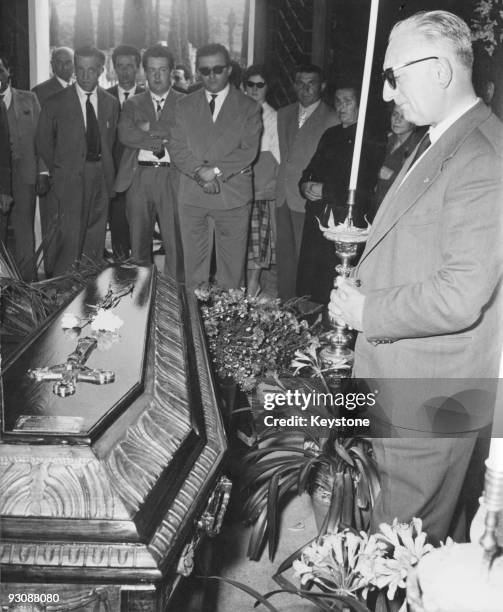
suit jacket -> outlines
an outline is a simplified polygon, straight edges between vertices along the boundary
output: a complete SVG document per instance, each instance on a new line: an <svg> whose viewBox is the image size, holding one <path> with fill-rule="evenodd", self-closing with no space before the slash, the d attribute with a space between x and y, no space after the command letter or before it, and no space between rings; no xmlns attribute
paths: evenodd
<svg viewBox="0 0 503 612"><path fill-rule="evenodd" d="M84 119L75 84L51 96L45 103L40 115L36 139L38 152L47 165L53 178L53 193L62 204L69 199L79 198L83 192L83 173L86 157L86 143ZM112 152L115 139L119 108L118 101L99 86L97 90L98 102L98 111L97 116L101 141L102 166L109 195L112 195L115 173Z"/></svg>
<svg viewBox="0 0 503 612"><path fill-rule="evenodd" d="M0 102L0 194L4 194L11 195L11 155L8 122L6 109L4 104Z"/></svg>
<svg viewBox="0 0 503 612"><path fill-rule="evenodd" d="M165 101L159 120L157 119L150 92L145 91L128 99L123 106L118 127L118 137L125 149L122 155L114 189L118 192L126 191L132 183L133 177L138 167L138 154L140 149L152 150L153 146L152 133L168 138L169 134L169 127L173 120L176 103L180 95L171 88Z"/></svg>
<svg viewBox="0 0 503 612"><path fill-rule="evenodd" d="M221 108L216 121L213 122L204 88L182 97L176 107L174 124L171 130L168 148L170 155L182 174L179 195L179 204L224 210L244 206L252 200L253 194L251 165L257 155L262 124L260 106L240 91L231 86L229 92ZM224 175L219 179L221 193L212 195L206 194L193 178L194 170L205 163L219 168Z"/></svg>
<svg viewBox="0 0 503 612"><path fill-rule="evenodd" d="M36 94L39 102L40 106L43 106L45 102L49 97L58 92L65 89L55 75L49 79L33 87L31 91Z"/></svg>
<svg viewBox="0 0 503 612"><path fill-rule="evenodd" d="M120 164L121 159L124 149L124 147L117 137L114 144L113 155L116 171L118 171ZM119 100L118 85L115 85L105 90L118 100ZM133 96L145 91L144 87L136 85ZM119 103L119 109L120 107L120 101Z"/></svg>
<svg viewBox="0 0 503 612"><path fill-rule="evenodd" d="M379 208L366 247L356 271L366 297L363 315L363 333L359 334L356 345L354 373L357 378L380 379L380 401L383 414L396 425L434 432L439 415L432 407L443 396L456 396L458 403L449 407L459 414L459 425L466 430L477 428L477 417L465 401L470 390L482 388L476 378L497 377L500 354L501 304L499 290L502 268L502 125L485 105L479 102L454 123L426 153L402 184L413 156L406 162ZM414 393L396 378L420 378L426 381L415 385ZM468 403L483 410L488 405L472 396Z"/></svg>
<svg viewBox="0 0 503 612"><path fill-rule="evenodd" d="M36 182L37 174L39 170L39 161L37 158L35 146L35 135L40 112L40 106L36 97L32 92L11 88L12 96L11 106L7 112L9 117L10 114L9 125L11 148L12 155L11 156L13 162L17 161L17 167L23 180L33 186ZM40 160L40 171L46 170L45 164ZM14 114L15 122L11 126L12 114Z"/></svg>
<svg viewBox="0 0 503 612"><path fill-rule="evenodd" d="M303 213L305 209L305 200L299 192L298 184L304 170L308 165L316 150L321 137L328 128L338 124L339 120L336 112L322 101L299 130L298 121L299 104L295 103L279 110L277 115L280 152L281 161L278 172L276 194L277 205L281 206L285 201L292 210Z"/></svg>

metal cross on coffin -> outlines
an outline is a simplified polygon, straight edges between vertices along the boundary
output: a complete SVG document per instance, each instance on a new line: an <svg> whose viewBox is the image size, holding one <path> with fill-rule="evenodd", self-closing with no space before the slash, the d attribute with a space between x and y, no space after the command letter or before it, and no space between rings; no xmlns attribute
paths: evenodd
<svg viewBox="0 0 503 612"><path fill-rule="evenodd" d="M76 348L68 357L65 363L49 367L30 369L27 373L29 377L38 381L56 381L53 386L53 393L63 398L74 394L76 390L76 382L86 382L99 385L112 383L115 379L115 373L110 370L93 369L84 365L97 344L97 339L88 336L79 339Z"/></svg>

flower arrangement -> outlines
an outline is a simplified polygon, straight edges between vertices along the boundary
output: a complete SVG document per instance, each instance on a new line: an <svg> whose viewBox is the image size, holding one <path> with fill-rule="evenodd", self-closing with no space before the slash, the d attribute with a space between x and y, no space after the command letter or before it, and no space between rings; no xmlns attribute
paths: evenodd
<svg viewBox="0 0 503 612"><path fill-rule="evenodd" d="M492 56L499 44L503 42L503 0L478 0L477 4L474 10L474 17L471 24L472 32L472 40L476 41L480 40L487 53Z"/></svg>
<svg viewBox="0 0 503 612"><path fill-rule="evenodd" d="M64 313L61 319L61 326L69 339L74 339L80 336L82 329L88 325L91 327L91 336L97 339L97 346L99 350L106 350L119 340L119 329L123 326L124 322L120 317L111 311L125 295L132 293L133 285L131 284L116 292L111 286L106 295L95 305L90 306L92 311L90 315L84 317L80 317L73 313L68 311Z"/></svg>
<svg viewBox="0 0 503 612"><path fill-rule="evenodd" d="M244 290L225 290L214 287L206 291L196 291L197 298L202 302L201 311L208 340L209 348L217 374L223 378L230 377L245 391L251 391L256 387L259 378L271 372L287 370L296 351L307 346L312 339L308 323L300 319L288 305L280 306L279 300L247 296Z"/></svg>
<svg viewBox="0 0 503 612"><path fill-rule="evenodd" d="M296 577L300 579L301 585L309 589L316 584L322 592L352 597L361 602L365 601L370 589L386 590L387 599L392 600L398 597L403 603L399 612L406 612L405 592L407 577L422 557L434 549L431 544L426 543L427 534L423 532L421 519L415 518L408 524L402 524L395 519L391 525L384 523L380 525L380 533L368 536L365 532L358 533L347 529L338 533L328 534L308 545L302 552L299 559L294 560L292 564Z"/></svg>

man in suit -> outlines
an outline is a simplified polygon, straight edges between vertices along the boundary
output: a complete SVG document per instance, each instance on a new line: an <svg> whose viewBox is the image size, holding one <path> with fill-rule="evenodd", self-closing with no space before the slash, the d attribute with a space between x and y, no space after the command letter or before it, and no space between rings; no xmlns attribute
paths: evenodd
<svg viewBox="0 0 503 612"><path fill-rule="evenodd" d="M171 74L174 63L173 57L168 48L162 45L155 45L144 52L142 62L149 86L148 91L132 97L124 104L119 124L119 139L125 147L116 181L116 192L126 191L126 213L130 228L131 252L133 260L140 264L150 263L152 259L152 239L155 222L158 218L165 251L165 273L179 280L183 280L183 262L181 242L179 236L176 197L179 178L177 170L172 166L170 156L166 148L170 124L173 120L176 101L182 94L174 92L171 86Z"/></svg>
<svg viewBox="0 0 503 612"><path fill-rule="evenodd" d="M113 50L112 61L118 80L118 84L106 90L118 100L121 109L128 98L144 91L143 87L136 84L136 77L140 66L141 56L137 48L130 45L120 45ZM110 200L109 223L114 258L129 257L131 247L130 243L129 230L125 207L125 192L118 192L115 197ZM118 169L124 148L119 139L116 139L113 154L116 169Z"/></svg>
<svg viewBox="0 0 503 612"><path fill-rule="evenodd" d="M226 48L218 44L211 44L197 49L196 66L205 87L180 99L176 109L175 120L168 146L175 163L182 173L179 195L180 219L184 251L186 282L191 289L206 285L209 281L212 246L214 233L216 261L216 281L222 288L238 288L244 285L249 217L252 198L252 174L250 166L257 154L261 129L260 106L228 83L231 72L229 55Z"/></svg>
<svg viewBox="0 0 503 612"><path fill-rule="evenodd" d="M191 78L190 71L182 64L177 64L174 68L172 76L174 90L184 94L189 93L189 89L191 85Z"/></svg>
<svg viewBox="0 0 503 612"><path fill-rule="evenodd" d="M74 67L73 50L66 47L58 47L52 52L51 61L51 65L53 76L49 79L39 84L32 88L32 92L36 94L41 107L50 96L71 85L74 72Z"/></svg>
<svg viewBox="0 0 503 612"><path fill-rule="evenodd" d="M83 47L75 50L75 71L77 83L48 98L41 111L36 139L38 152L48 166L52 179L52 187L50 193L52 217L49 223L55 234L49 244L50 251L48 258L51 262L51 272L55 275L66 273L78 259L85 257L98 262L103 257L109 200L112 194L115 172L112 151L115 139L119 108L117 100L98 85L98 80L103 70L105 57L101 51L92 47Z"/></svg>
<svg viewBox="0 0 503 612"><path fill-rule="evenodd" d="M0 241L6 245L7 239L7 215L10 209L12 203L11 170L11 153L9 135L9 130L7 112L3 99L0 103Z"/></svg>
<svg viewBox="0 0 503 612"><path fill-rule="evenodd" d="M305 213L305 200L299 190L299 182L303 172L309 163L325 130L339 123L336 112L322 101L321 97L326 85L322 71L317 65L302 65L297 68L294 75L294 86L298 101L278 111L278 131L281 161L278 172L276 195L276 213L277 229L276 246L278 293L280 298L285 300L296 296L297 268L301 244Z"/></svg>
<svg viewBox="0 0 503 612"><path fill-rule="evenodd" d="M36 97L33 93L10 87L10 68L7 57L0 56L0 99L7 116L8 140L10 147L12 208L4 201L2 220L2 241L6 240L7 228L9 221L12 225L15 243L14 258L23 279L29 282L36 280L34 225L36 194L43 195L48 191L48 180L46 176L39 173L39 164L35 150L35 133L40 111L40 107ZM44 171L46 167L41 164L40 171Z"/></svg>
<svg viewBox="0 0 503 612"><path fill-rule="evenodd" d="M380 206L356 273L362 288L357 289L347 280L338 279L338 289L333 291L330 307L332 315L360 331L355 348L354 376L365 380L372 391L378 390L378 405L369 412L376 430L391 437L374 439L374 449L382 479L382 489L374 507L373 526L396 517L407 522L414 516L421 517L427 533L442 540L455 526L452 520L474 444L476 432L490 423L494 397L494 385L501 353L501 303L499 291L502 267L502 124L474 93L471 80L473 57L469 27L458 17L443 10L417 14L396 25L391 33L384 63L384 100L393 100L409 122L430 126L427 135L404 165Z"/></svg>

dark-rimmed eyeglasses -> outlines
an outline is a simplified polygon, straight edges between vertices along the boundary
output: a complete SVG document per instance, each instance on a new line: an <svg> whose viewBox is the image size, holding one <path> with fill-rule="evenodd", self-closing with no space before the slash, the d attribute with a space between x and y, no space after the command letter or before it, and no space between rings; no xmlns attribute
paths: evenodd
<svg viewBox="0 0 503 612"><path fill-rule="evenodd" d="M386 69L382 72L382 76L383 82L387 82L391 89L395 90L397 85L395 71L399 70L417 63L423 62L428 60L439 59L439 56L429 56L427 57L411 61L403 64L396 67L391 67Z"/></svg>
<svg viewBox="0 0 503 612"><path fill-rule="evenodd" d="M246 87L251 89L251 88L255 87L259 89L261 89L265 87L266 83L264 82L257 82L249 81L249 80L245 82Z"/></svg>
<svg viewBox="0 0 503 612"><path fill-rule="evenodd" d="M211 74L217 75L221 75L223 72L227 67L227 65L216 65L211 68L209 67L202 67L198 69L199 72L202 76L207 77Z"/></svg>

